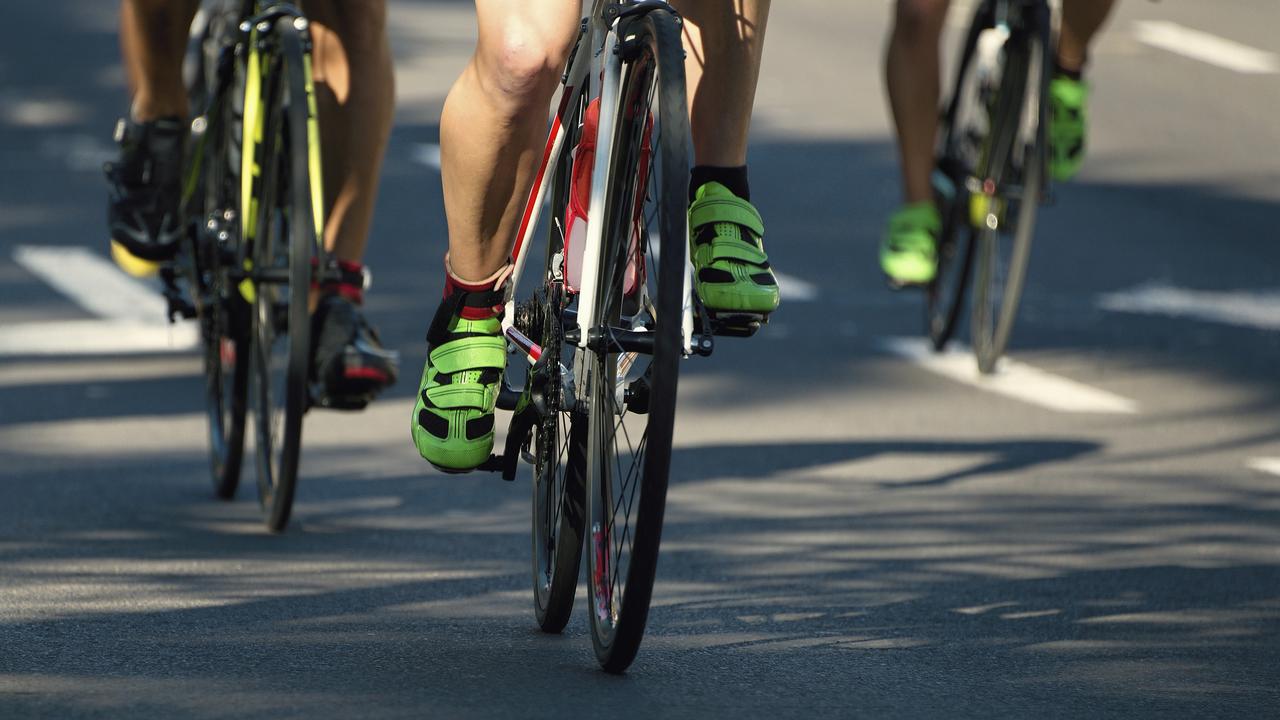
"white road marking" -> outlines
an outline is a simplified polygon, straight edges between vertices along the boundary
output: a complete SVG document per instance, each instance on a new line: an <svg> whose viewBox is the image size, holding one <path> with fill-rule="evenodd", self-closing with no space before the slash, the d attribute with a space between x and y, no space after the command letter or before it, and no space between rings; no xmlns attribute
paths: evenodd
<svg viewBox="0 0 1280 720"><path fill-rule="evenodd" d="M15 324L0 329L0 356L29 355L60 355L137 354L161 352L186 352L196 347L198 339L195 323L183 323L172 326L132 321L89 320Z"/></svg>
<svg viewBox="0 0 1280 720"><path fill-rule="evenodd" d="M1111 311L1194 319L1266 330L1280 330L1280 291L1198 291L1151 283L1126 291L1104 294L1097 299L1097 307Z"/></svg>
<svg viewBox="0 0 1280 720"><path fill-rule="evenodd" d="M34 385L52 385L81 384L90 379L95 382L117 382L182 377L198 377L202 375L202 360L196 357L170 357L135 358L122 362L103 362L98 359L62 361L52 361L48 359L32 362L8 362L0 365L0 387L16 387Z"/></svg>
<svg viewBox="0 0 1280 720"><path fill-rule="evenodd" d="M1072 413L1127 414L1138 413L1138 404L1133 400L1056 375L1008 358L1003 359L997 372L990 376L984 376L978 370L972 354L961 347L954 347L943 353L935 353L924 338L884 338L880 344L884 350L901 357L931 372L974 387L1060 412Z"/></svg>
<svg viewBox="0 0 1280 720"><path fill-rule="evenodd" d="M792 302L812 302L817 300L819 294L816 286L808 282L793 276L775 271L775 276L778 282L780 298Z"/></svg>
<svg viewBox="0 0 1280 720"><path fill-rule="evenodd" d="M421 143L413 145L412 152L412 159L416 162L440 170L441 164L441 152L439 144L429 144Z"/></svg>
<svg viewBox="0 0 1280 720"><path fill-rule="evenodd" d="M1151 46L1243 74L1274 74L1280 72L1280 61L1275 54L1254 48L1204 32L1192 29L1167 21L1137 21L1134 31L1137 40Z"/></svg>
<svg viewBox="0 0 1280 720"><path fill-rule="evenodd" d="M165 316L166 304L161 295L123 273L107 260L84 248L20 246L15 250L15 261L99 319L21 323L0 328L0 355L130 354L190 350L198 345L198 333L194 323L169 324Z"/></svg>
<svg viewBox="0 0 1280 720"><path fill-rule="evenodd" d="M14 252L16 262L91 313L100 317L116 320L163 321L166 304L161 296L140 282L126 275L107 259L82 247L20 246Z"/></svg>
<svg viewBox="0 0 1280 720"><path fill-rule="evenodd" d="M1250 459L1247 463L1248 467L1255 470L1273 475L1280 476L1280 457L1271 457L1269 458L1258 458Z"/></svg>

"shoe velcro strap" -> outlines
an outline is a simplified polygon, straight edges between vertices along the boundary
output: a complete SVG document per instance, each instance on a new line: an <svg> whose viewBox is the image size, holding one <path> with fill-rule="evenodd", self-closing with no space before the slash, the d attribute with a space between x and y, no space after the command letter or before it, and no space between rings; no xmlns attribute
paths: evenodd
<svg viewBox="0 0 1280 720"><path fill-rule="evenodd" d="M458 383L447 385L440 385L427 388L423 393L427 405L436 409L447 410L473 409L483 411L492 410L495 404L496 387L481 385L477 383Z"/></svg>
<svg viewBox="0 0 1280 720"><path fill-rule="evenodd" d="M767 255L757 247L742 240L726 238L717 238L710 244L710 262L725 260L767 267Z"/></svg>
<svg viewBox="0 0 1280 720"><path fill-rule="evenodd" d="M696 201L690 208L690 223L692 228L697 228L710 223L726 222L738 224L752 231L758 237L762 237L764 233L763 221L757 210L748 202L736 197L717 197Z"/></svg>
<svg viewBox="0 0 1280 720"><path fill-rule="evenodd" d="M462 297L460 304L463 307L490 309L504 305L505 301L504 289L491 289L490 290L474 291L465 291L461 290L457 291Z"/></svg>
<svg viewBox="0 0 1280 720"><path fill-rule="evenodd" d="M469 370L481 370L489 368L504 369L506 362L506 344L502 337L470 338L444 343L430 352L430 363L437 372L448 374Z"/></svg>

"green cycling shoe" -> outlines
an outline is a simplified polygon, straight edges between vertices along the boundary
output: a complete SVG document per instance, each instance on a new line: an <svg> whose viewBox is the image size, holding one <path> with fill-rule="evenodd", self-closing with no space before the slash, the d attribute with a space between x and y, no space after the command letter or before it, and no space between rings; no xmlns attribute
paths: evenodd
<svg viewBox="0 0 1280 720"><path fill-rule="evenodd" d="M446 295L428 331L429 350L411 420L411 431L414 443L423 458L444 472L461 473L474 470L489 459L494 443L494 414L506 361L506 343L502 336L501 315L504 300L500 282L488 281L477 284L465 284L450 275L446 285Z"/></svg>
<svg viewBox="0 0 1280 720"><path fill-rule="evenodd" d="M900 287L924 285L933 281L937 271L937 245L942 223L941 215L934 204L928 201L904 205L890 217L887 230L880 247L880 260L882 269L893 285Z"/></svg>
<svg viewBox="0 0 1280 720"><path fill-rule="evenodd" d="M1052 78L1049 89L1051 111L1048 128L1050 151L1050 176L1057 181L1065 181L1074 178L1083 164L1085 153L1088 115L1087 111L1089 88L1084 81L1058 73Z"/></svg>
<svg viewBox="0 0 1280 720"><path fill-rule="evenodd" d="M696 292L710 313L738 313L765 316L777 309L780 300L778 285L763 247L764 226L760 215L751 203L735 195L720 182L708 182L697 189L689 210L690 242Z"/></svg>

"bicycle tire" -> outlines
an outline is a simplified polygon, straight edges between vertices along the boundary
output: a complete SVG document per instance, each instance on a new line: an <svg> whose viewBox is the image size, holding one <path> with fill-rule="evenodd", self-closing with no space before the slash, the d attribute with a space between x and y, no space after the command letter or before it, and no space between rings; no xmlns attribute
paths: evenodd
<svg viewBox="0 0 1280 720"><path fill-rule="evenodd" d="M229 500L234 497L241 475L247 415L249 317L246 306L229 277L223 250L236 242L234 214L239 205L237 178L232 171L230 150L238 140L225 96L213 100L220 91L215 67L218 53L235 21L225 18L227 9L216 3L205 3L193 20L183 70L190 107L205 112L187 171L195 176L188 212L192 261L191 287L195 289L202 342L207 425L210 455L210 474L216 497Z"/></svg>
<svg viewBox="0 0 1280 720"><path fill-rule="evenodd" d="M259 498L268 530L281 532L289 521L298 478L303 416L307 408L307 384L310 348L310 318L308 302L312 272L311 259L321 233L321 222L314 200L318 196L312 183L319 180L318 168L311 167L318 159L312 84L306 67L303 34L298 17L282 17L275 22L273 31L278 45L267 74L266 117L262 148L262 191L253 250L255 285L251 360ZM271 355L282 333L285 356L283 363L273 362ZM272 383L272 372L282 368L280 382Z"/></svg>
<svg viewBox="0 0 1280 720"><path fill-rule="evenodd" d="M565 348L562 313L566 306L563 251L565 246L562 223L553 220L549 225L543 288L532 299L538 314L534 327L520 328L541 342L542 358L530 374L530 385L536 387L545 413L533 430L534 468L532 511L532 569L535 617L541 631L560 634L570 619L580 573L585 513L586 422L573 420L574 408L565 408L565 394L559 370ZM564 218L569 199L573 161L572 152L562 151L552 175L550 218ZM564 106L570 110L563 123L564 148L576 147L584 110L584 88L578 87Z"/></svg>
<svg viewBox="0 0 1280 720"><path fill-rule="evenodd" d="M1034 97L1042 98L1047 86L1041 84L1043 73L1031 71L1045 69L1048 58L1046 44L1035 35L1014 36L1007 49L993 131L994 140L988 177L993 178L998 188L1005 190L1016 180L1021 180L1016 205L1006 196L1001 200L1012 223L1002 222L977 229L974 253L974 297L971 322L971 339L979 370L983 374L994 373L1006 349L1018 311L1027 268L1043 182L1044 130L1042 103L1027 103L1030 82L1040 86ZM1035 124L1032 142L1019 145L1025 111L1034 104ZM1023 160L1019 163L1014 152L1020 149Z"/></svg>
<svg viewBox="0 0 1280 720"><path fill-rule="evenodd" d="M934 177L935 200L941 211L942 227L938 238L936 275L926 288L925 322L927 334L936 353L944 351L957 329L968 290L973 254L973 230L968 221L965 183L971 172L960 150L963 140L957 121L961 116L964 103L972 99L965 95L972 90L969 73L973 68L973 61L980 33L992 25L990 13L980 6L973 16L963 44L952 90L940 119Z"/></svg>
<svg viewBox="0 0 1280 720"><path fill-rule="evenodd" d="M587 377L578 386L588 388L588 451L587 472L589 519L587 534L589 618L595 655L605 672L622 673L633 662L643 637L655 579L670 464L679 360L682 352L682 296L686 257L689 132L680 25L676 15L657 9L635 18L624 35L635 56L624 71L614 145L605 200L604 234L596 315L606 327L587 329L605 333L620 320L636 205L650 198L654 203L661 254L655 257L646 232L639 232L645 261L658 272L640 276L642 284L654 281L652 316L652 354L645 374L624 384L619 382L634 366L620 367L625 360L639 360L638 354L618 353L607 342L581 352ZM656 163L644 179L638 172L654 98L658 104L652 156ZM631 444L627 417L646 420L640 442ZM625 475L616 443L621 430L632 462ZM621 477L615 490L613 467Z"/></svg>

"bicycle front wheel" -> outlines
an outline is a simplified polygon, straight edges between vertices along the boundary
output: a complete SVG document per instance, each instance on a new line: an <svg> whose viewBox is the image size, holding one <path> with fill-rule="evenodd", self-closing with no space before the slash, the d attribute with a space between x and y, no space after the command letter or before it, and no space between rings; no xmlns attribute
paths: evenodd
<svg viewBox="0 0 1280 720"><path fill-rule="evenodd" d="M279 532L286 526L290 515L298 476L303 415L307 408L307 384L310 344L309 290L312 275L311 260L320 236L318 146L311 81L304 60L304 38L294 18L277 19L274 30L275 52L265 59L262 131L253 160L261 165L260 196L252 246L254 288L252 346L250 357L251 398L254 408L259 497L268 529ZM256 124L246 112L246 132Z"/></svg>
<svg viewBox="0 0 1280 720"><path fill-rule="evenodd" d="M971 219L977 230L974 252L974 298L971 321L971 335L979 370L985 374L993 373L1006 349L1018 311L1043 186L1045 145L1041 97L1046 85L1042 83L1048 56L1045 44L1038 36L1017 37L1008 46L1000 86L992 113L990 168L986 176L987 189L978 188L970 205Z"/></svg>
<svg viewBox="0 0 1280 720"><path fill-rule="evenodd" d="M604 236L594 308L597 326L585 329L589 348L579 351L580 388L585 390L588 415L586 474L589 500L587 543L591 635L598 660L606 671L620 673L630 665L638 650L646 623L656 570L670 464L678 370L683 345L681 324L687 240L687 205L689 134L681 36L677 18L667 12L655 11L635 19L628 30L631 58L624 67L605 199Z"/></svg>

